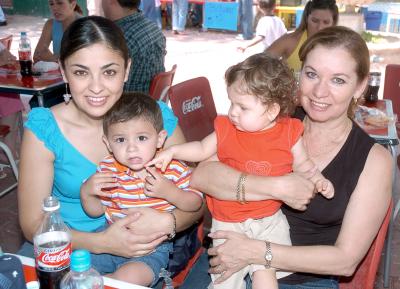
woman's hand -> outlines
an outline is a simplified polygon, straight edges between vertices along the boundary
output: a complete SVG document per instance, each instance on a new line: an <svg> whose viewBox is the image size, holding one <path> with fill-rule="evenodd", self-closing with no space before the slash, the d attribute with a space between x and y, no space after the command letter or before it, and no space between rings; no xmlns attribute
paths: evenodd
<svg viewBox="0 0 400 289"><path fill-rule="evenodd" d="M167 238L166 234L162 232L153 230L154 231L143 234L138 234L128 228L129 226L139 220L141 220L141 216L137 214L132 214L118 220L107 228L106 230L100 233L102 238L105 243L106 248L105 252L116 255L131 258L146 255L150 253ZM142 222L140 221L136 223Z"/></svg>
<svg viewBox="0 0 400 289"><path fill-rule="evenodd" d="M149 208L131 208L122 210L122 213L135 217L132 221L126 225L134 234L143 235L155 234L156 233L161 235L166 236L172 232L173 228L173 220L170 214L153 209Z"/></svg>
<svg viewBox="0 0 400 289"><path fill-rule="evenodd" d="M220 274L220 277L214 283L220 283L228 279L233 274L237 272L253 262L251 261L253 256L262 253L254 251L257 246L252 246L252 242L260 242L260 241L249 239L246 235L230 231L224 231L220 230L209 234L212 239L225 239L224 243L215 247L208 249L208 253L211 258L209 262L211 267L208 273L216 274Z"/></svg>

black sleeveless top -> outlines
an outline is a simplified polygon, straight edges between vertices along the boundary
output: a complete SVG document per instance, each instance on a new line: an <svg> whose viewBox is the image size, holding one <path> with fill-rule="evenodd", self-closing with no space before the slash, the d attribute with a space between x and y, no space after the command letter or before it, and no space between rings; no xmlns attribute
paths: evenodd
<svg viewBox="0 0 400 289"><path fill-rule="evenodd" d="M325 177L331 181L335 189L335 198L328 200L318 193L304 212L297 211L287 206L282 206L282 211L286 215L290 228L291 241L294 246L309 245L334 245L338 236L341 226L346 208L352 193L357 185L359 176L362 172L370 150L376 141L367 134L354 122L352 128L347 139L338 153L322 172ZM300 284L322 278L330 278L330 276L324 276L305 273L295 273L279 280L280 283L289 284Z"/></svg>

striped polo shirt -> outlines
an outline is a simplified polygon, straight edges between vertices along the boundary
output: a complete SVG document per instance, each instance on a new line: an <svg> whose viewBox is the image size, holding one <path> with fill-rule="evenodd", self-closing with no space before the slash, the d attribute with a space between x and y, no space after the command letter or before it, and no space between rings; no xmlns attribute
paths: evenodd
<svg viewBox="0 0 400 289"><path fill-rule="evenodd" d="M145 181L138 177L135 172L117 162L113 156L108 156L100 163L97 169L98 172L113 172L117 180L118 186L109 189L110 197L102 197L101 200L103 206L105 206L105 215L108 223L113 223L112 216L119 217L126 217L121 212L122 209L133 208L143 208L147 207L163 211L170 211L176 208L164 199L149 197L144 194ZM190 181L191 171L189 167L182 162L173 159L165 171L166 172L157 171L176 185L176 186L184 191L193 192L198 193L202 198L202 193L190 187Z"/></svg>

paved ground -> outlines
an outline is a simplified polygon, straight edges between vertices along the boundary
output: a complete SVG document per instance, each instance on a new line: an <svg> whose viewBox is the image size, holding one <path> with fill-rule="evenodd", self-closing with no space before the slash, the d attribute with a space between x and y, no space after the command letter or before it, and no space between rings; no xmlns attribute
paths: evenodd
<svg viewBox="0 0 400 289"><path fill-rule="evenodd" d="M236 33L210 31L202 33L197 30L189 30L186 36L175 36L169 31L165 31L167 42L166 69L170 69L174 63L178 65L174 84L198 76L206 76L210 81L218 113L226 113L229 106L226 95L223 76L226 69L233 64L260 50L260 46L250 49L244 54L237 52L236 48L241 42L235 39ZM18 223L16 189L0 199L0 246L7 252L16 252L23 241ZM9 25L0 28L0 34L14 34L14 39L11 50L16 56L20 31L27 31L32 43L32 47L35 47L45 20L37 17L13 15L7 18ZM369 46L371 53L383 57L380 67L383 72L385 64L392 63L400 63L400 42L397 38L392 38L389 42ZM398 217L395 223L394 237L392 244L393 248L390 285L391 289L400 288L400 222ZM379 272L375 289L382 289L382 265ZM13 180L10 173L6 179L0 179L0 189Z"/></svg>

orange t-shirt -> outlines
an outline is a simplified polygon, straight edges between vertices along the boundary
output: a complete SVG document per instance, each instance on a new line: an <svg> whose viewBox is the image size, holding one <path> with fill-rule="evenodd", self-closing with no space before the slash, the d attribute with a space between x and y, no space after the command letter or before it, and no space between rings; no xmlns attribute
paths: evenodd
<svg viewBox="0 0 400 289"><path fill-rule="evenodd" d="M291 150L303 133L303 126L300 120L292 118L283 118L279 119L274 127L263 131L250 133L237 130L232 124L227 116L218 116L214 122L215 131L217 136L217 152L219 160L223 163L240 171L254 175L269 176L280 176L292 172L293 156ZM213 217L219 221L232 222L242 222L250 218L257 219L273 215L281 207L281 202L272 200L248 202L244 205L236 201L225 201L207 196L207 205Z"/></svg>

